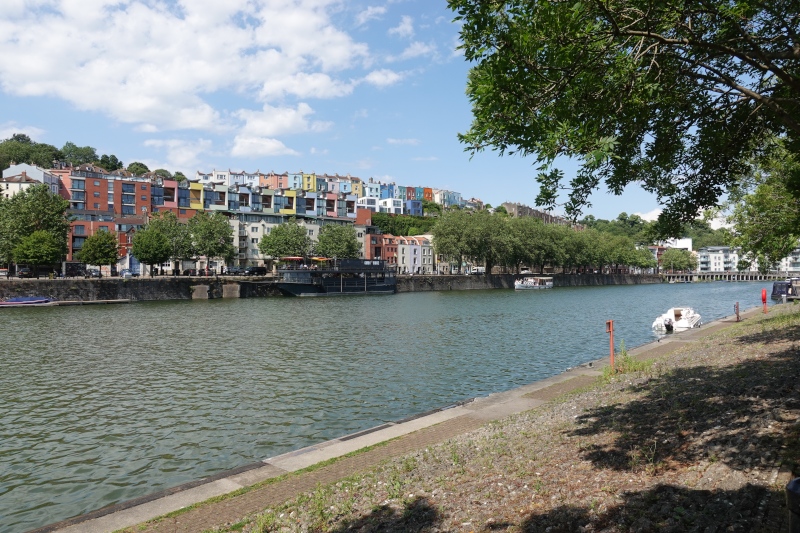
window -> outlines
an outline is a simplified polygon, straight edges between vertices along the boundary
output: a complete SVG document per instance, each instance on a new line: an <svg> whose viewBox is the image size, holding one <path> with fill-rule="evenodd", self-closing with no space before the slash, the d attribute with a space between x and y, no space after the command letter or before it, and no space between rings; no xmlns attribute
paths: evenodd
<svg viewBox="0 0 800 533"><path fill-rule="evenodd" d="M114 195L110 193L107 196L107 201L109 204L113 204L114 200Z"/></svg>
<svg viewBox="0 0 800 533"><path fill-rule="evenodd" d="M123 183L122 186L122 192L125 193L131 194L135 193L135 185L131 183Z"/></svg>
<svg viewBox="0 0 800 533"><path fill-rule="evenodd" d="M131 194L123 194L122 197L122 203L125 204L135 204L135 196Z"/></svg>
<svg viewBox="0 0 800 533"><path fill-rule="evenodd" d="M85 235L85 226L81 225L77 225L73 227L73 231L74 235Z"/></svg>
<svg viewBox="0 0 800 533"><path fill-rule="evenodd" d="M123 205L121 209L121 213L124 215L136 215L135 206L127 205Z"/></svg>
<svg viewBox="0 0 800 533"><path fill-rule="evenodd" d="M141 190L146 191L147 189L147 184L142 184L141 186Z"/></svg>
<svg viewBox="0 0 800 533"><path fill-rule="evenodd" d="M86 189L85 188L85 184L84 180L72 180L72 181L71 189L82 190Z"/></svg>
<svg viewBox="0 0 800 533"><path fill-rule="evenodd" d="M184 214L184 215L186 214L186 210L184 209L180 209L179 212L179 214Z"/></svg>
<svg viewBox="0 0 800 533"><path fill-rule="evenodd" d="M142 202L143 201L147 201L147 196L143 195L141 197Z"/></svg>
<svg viewBox="0 0 800 533"><path fill-rule="evenodd" d="M99 208L99 203L94 203L93 205L95 209L99 209L100 207Z"/></svg>
<svg viewBox="0 0 800 533"><path fill-rule="evenodd" d="M96 198L99 198L100 196L100 192L93 192L93 196Z"/></svg>
<svg viewBox="0 0 800 533"><path fill-rule="evenodd" d="M257 238L251 238L251 243L256 244L258 243L259 239Z"/></svg>
<svg viewBox="0 0 800 533"><path fill-rule="evenodd" d="M254 227L251 227L251 233L258 233L258 229L260 229L256 226L252 226Z"/></svg>
<svg viewBox="0 0 800 533"><path fill-rule="evenodd" d="M313 229L309 229L308 231L308 235L313 237Z"/></svg>

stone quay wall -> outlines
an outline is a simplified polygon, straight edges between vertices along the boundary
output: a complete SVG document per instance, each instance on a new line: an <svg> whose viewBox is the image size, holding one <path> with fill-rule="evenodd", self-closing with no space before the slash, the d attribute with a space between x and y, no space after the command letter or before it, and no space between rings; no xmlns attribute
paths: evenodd
<svg viewBox="0 0 800 533"><path fill-rule="evenodd" d="M172 277L123 279L117 278L85 279L16 279L0 281L0 300L18 296L41 296L63 301L128 300L135 301L208 299L229 298L256 298L281 296L270 279L243 280L234 278ZM398 277L397 292L498 289L511 289L517 276L510 274L499 275L403 276ZM663 282L658 275L598 275L554 275L554 287L646 284Z"/></svg>
<svg viewBox="0 0 800 533"><path fill-rule="evenodd" d="M522 277L514 274L495 274L490 276L482 275L454 275L444 276L436 275L402 276L398 277L398 292L442 291L453 290L510 289L514 287L514 280ZM554 287L567 287L617 285L653 284L663 283L661 277L656 275L605 274L590 274L586 275L553 275Z"/></svg>

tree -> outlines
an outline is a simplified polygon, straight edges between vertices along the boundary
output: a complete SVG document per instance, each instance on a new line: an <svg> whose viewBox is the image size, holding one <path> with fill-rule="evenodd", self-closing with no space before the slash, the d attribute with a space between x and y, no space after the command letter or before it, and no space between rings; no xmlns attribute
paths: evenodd
<svg viewBox="0 0 800 533"><path fill-rule="evenodd" d="M152 277L154 265L160 265L171 258L171 249L170 242L166 235L155 228L148 225L134 235L132 243L132 254L143 263L150 265Z"/></svg>
<svg viewBox="0 0 800 533"><path fill-rule="evenodd" d="M675 248L666 249L660 258L662 269L665 269L669 268L671 272L675 270L695 270L697 267L697 259L689 251Z"/></svg>
<svg viewBox="0 0 800 533"><path fill-rule="evenodd" d="M621 1L616 3L574 0L555 2L521 0L448 0L449 7L457 13L465 58L474 63L466 83L474 119L469 131L459 137L472 154L488 147L503 153L533 156L538 166L540 190L536 205L552 207L558 203L564 175L555 165L559 156L574 158L582 165L568 183L569 196L564 205L567 215L577 219L595 189L602 184L617 195L634 182L656 195L665 208L658 220L660 234L674 236L704 208L712 207L743 172L749 159L770 135L785 135L796 152L800 141L800 54L796 54L797 12L795 0L740 0L734 3Z"/></svg>
<svg viewBox="0 0 800 533"><path fill-rule="evenodd" d="M13 255L15 263L33 265L36 269L40 265L52 265L60 262L63 256L63 245L56 236L47 231L41 230L37 230L22 239L15 247L13 251Z"/></svg>
<svg viewBox="0 0 800 533"><path fill-rule="evenodd" d="M87 237L81 249L77 252L76 257L81 262L91 265L112 265L116 263L118 258L118 243L116 235L108 231L99 231L92 235Z"/></svg>
<svg viewBox="0 0 800 533"><path fill-rule="evenodd" d="M284 223L272 228L269 234L261 239L259 243L259 250L261 254L277 258L283 256L297 256L304 257L308 256L311 248L312 242L305 228L297 222L295 218L292 217Z"/></svg>
<svg viewBox="0 0 800 533"><path fill-rule="evenodd" d="M47 144L33 142L27 135L21 134L14 134L11 138L0 142L0 170L7 169L12 163L26 163L43 168L51 168L54 160L61 159L61 152L54 146Z"/></svg>
<svg viewBox="0 0 800 533"><path fill-rule="evenodd" d="M0 200L0 263L7 263L13 261L13 251L24 239L37 231L44 231L51 234L60 247L61 256L66 254L70 222L66 214L70 202L52 193L47 185L42 184L30 187L10 198Z"/></svg>
<svg viewBox="0 0 800 533"><path fill-rule="evenodd" d="M360 248L355 229L352 225L330 224L326 224L320 229L319 234L318 241L315 247L315 253L326 257L345 258L356 258L360 257Z"/></svg>
<svg viewBox="0 0 800 533"><path fill-rule="evenodd" d="M423 214L426 216L440 216L442 212L442 206L434 202L427 200L422 199L422 204Z"/></svg>
<svg viewBox="0 0 800 533"><path fill-rule="evenodd" d="M468 252L466 240L467 232L467 223L470 213L463 210L447 211L438 221L432 230L432 242L436 253L451 261L456 263L458 272L460 273L462 264Z"/></svg>
<svg viewBox="0 0 800 533"><path fill-rule="evenodd" d="M110 172L120 169L124 168L123 162L117 159L116 155L108 155L104 154L100 159L97 164L101 167Z"/></svg>
<svg viewBox="0 0 800 533"><path fill-rule="evenodd" d="M732 195L727 222L734 226L728 240L729 245L740 248L745 256L758 261L759 269L765 272L787 255L796 247L800 236L800 196L795 195L790 191L793 181L793 176L800 174L800 163L794 153L790 152L783 142L775 142L774 149L755 160L747 183L736 194Z"/></svg>
<svg viewBox="0 0 800 533"><path fill-rule="evenodd" d="M173 174L173 179L174 179L179 182L187 181L187 178L182 172L178 171Z"/></svg>
<svg viewBox="0 0 800 533"><path fill-rule="evenodd" d="M162 177L169 179L173 178L173 177L172 173L165 169L161 168L154 170L153 173Z"/></svg>
<svg viewBox="0 0 800 533"><path fill-rule="evenodd" d="M127 170L136 176L140 176L149 172L149 168L144 164L140 162L134 162L128 165Z"/></svg>
<svg viewBox="0 0 800 533"><path fill-rule="evenodd" d="M177 271L179 267L176 262L193 257L195 254L191 236L188 225L180 222L175 214L169 210L165 212L157 212L152 215L146 229L159 233L165 236L169 244L169 254L168 259L176 263L173 266L173 271Z"/></svg>
<svg viewBox="0 0 800 533"><path fill-rule="evenodd" d="M199 212L189 220L189 228L195 252L199 255L205 256L209 259L216 258L222 258L227 262L233 259L235 252L233 244L233 230L226 217L218 212L211 213Z"/></svg>
<svg viewBox="0 0 800 533"><path fill-rule="evenodd" d="M98 157L95 148L89 146L79 147L75 144L67 141L61 150L63 158L63 160L74 166L91 163L98 161Z"/></svg>

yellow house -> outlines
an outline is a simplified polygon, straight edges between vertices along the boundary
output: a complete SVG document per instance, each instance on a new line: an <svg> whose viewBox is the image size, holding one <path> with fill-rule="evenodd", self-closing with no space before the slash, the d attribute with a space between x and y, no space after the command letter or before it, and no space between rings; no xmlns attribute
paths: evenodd
<svg viewBox="0 0 800 533"><path fill-rule="evenodd" d="M352 194L359 198L364 197L364 191L363 184L362 180L356 177L349 177L351 182Z"/></svg>
<svg viewBox="0 0 800 533"><path fill-rule="evenodd" d="M276 205L280 200L282 203L280 209L280 214L289 215L296 215L297 190L292 189L283 189L281 196L276 196L275 199Z"/></svg>
<svg viewBox="0 0 800 533"><path fill-rule="evenodd" d="M317 189L317 178L315 173L308 174L304 173L302 175L302 188L304 191L315 192Z"/></svg>
<svg viewBox="0 0 800 533"><path fill-rule="evenodd" d="M189 187L190 191L190 209L202 210L204 209L203 196L203 184L199 182L191 182Z"/></svg>

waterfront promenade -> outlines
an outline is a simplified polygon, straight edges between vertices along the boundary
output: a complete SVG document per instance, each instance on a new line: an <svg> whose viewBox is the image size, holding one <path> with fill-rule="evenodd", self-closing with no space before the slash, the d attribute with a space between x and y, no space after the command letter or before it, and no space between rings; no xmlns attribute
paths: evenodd
<svg viewBox="0 0 800 533"><path fill-rule="evenodd" d="M64 522L38 531L99 532L128 528L132 531L203 531L219 526L224 531L263 526L265 522L245 517L305 494L312 495L267 518L296 531L320 526L337 531L353 521L367 531L400 531L428 523L449 531L493 529L499 524L544 530L548 525L596 525L609 531L626 530L638 519L641 532L663 528L679 531L699 520L740 530L780 531L785 525L781 488L787 480L785 439L787 432L797 432L800 408L791 389L797 382L796 325L782 322L779 315L794 309L780 305L764 318L758 308L744 313L741 326L731 317L629 351L634 360L656 360L649 371L624 374L598 386L606 360L593 361L543 381L332 440L82 517L77 523ZM347 487L354 492L373 493L366 502L355 500L344 506L341 494ZM240 494L209 503L199 503L238 490ZM359 476L331 489L323 488L360 472ZM138 525L155 517L187 508L168 517ZM329 504L339 511L324 512Z"/></svg>

